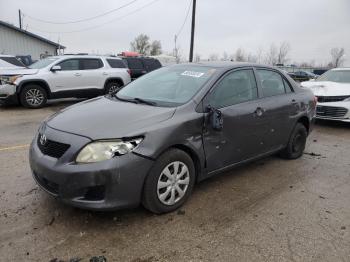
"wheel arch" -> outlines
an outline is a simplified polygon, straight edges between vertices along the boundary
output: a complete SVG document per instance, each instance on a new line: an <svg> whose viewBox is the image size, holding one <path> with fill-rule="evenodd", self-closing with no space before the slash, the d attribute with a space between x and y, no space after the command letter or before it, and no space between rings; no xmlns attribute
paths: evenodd
<svg viewBox="0 0 350 262"><path fill-rule="evenodd" d="M34 85L38 85L43 88L47 93L47 97L50 98L51 96L51 91L47 82L43 80L37 79L33 80L27 80L22 82L17 86L16 93L19 95L23 88L28 85L32 84Z"/></svg>
<svg viewBox="0 0 350 262"><path fill-rule="evenodd" d="M108 84L112 82L117 82L121 84L121 86L124 86L125 85L123 79L119 77L110 77L105 80L104 89L106 88L107 84Z"/></svg>
<svg viewBox="0 0 350 262"><path fill-rule="evenodd" d="M310 126L310 122L308 117L304 115L302 116L298 119L296 124L300 123L303 124L306 129L308 134L309 134Z"/></svg>

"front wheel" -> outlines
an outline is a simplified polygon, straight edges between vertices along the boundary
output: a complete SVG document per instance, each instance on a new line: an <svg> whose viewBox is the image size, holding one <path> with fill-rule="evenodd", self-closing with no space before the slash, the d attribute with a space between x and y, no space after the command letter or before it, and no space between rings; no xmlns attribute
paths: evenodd
<svg viewBox="0 0 350 262"><path fill-rule="evenodd" d="M19 94L21 104L25 107L34 109L43 107L46 104L47 100L47 93L44 88L38 85L27 85L21 90L20 95Z"/></svg>
<svg viewBox="0 0 350 262"><path fill-rule="evenodd" d="M171 149L158 158L146 179L143 192L143 198L142 202L145 208L154 213L160 214L163 213L171 212L183 205L190 195L194 186L195 178L195 168L191 157L183 151L178 149Z"/></svg>
<svg viewBox="0 0 350 262"><path fill-rule="evenodd" d="M117 92L122 88L122 84L118 82L110 82L106 84L105 90L105 94L112 94Z"/></svg>
<svg viewBox="0 0 350 262"><path fill-rule="evenodd" d="M287 159L296 159L302 156L306 145L306 142L308 134L306 129L304 125L300 123L297 123L290 137L287 147L281 152L281 156Z"/></svg>

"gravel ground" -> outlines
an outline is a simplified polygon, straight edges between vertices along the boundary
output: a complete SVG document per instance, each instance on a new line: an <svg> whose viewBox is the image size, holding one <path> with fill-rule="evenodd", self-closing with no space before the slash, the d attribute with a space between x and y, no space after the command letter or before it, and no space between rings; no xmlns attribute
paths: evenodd
<svg viewBox="0 0 350 262"><path fill-rule="evenodd" d="M205 181L197 185L191 198L180 211L160 216L153 215L142 208L131 210L104 213L84 211L63 205L44 193L32 180L28 163L28 146L41 121L58 110L67 106L71 102L56 102L43 109L31 110L15 107L0 108L0 261L89 261L94 257L95 261L138 261L288 261L350 261L350 125L325 122L318 123L308 141L306 152L302 158L292 161L283 160L274 156L222 174Z"/></svg>

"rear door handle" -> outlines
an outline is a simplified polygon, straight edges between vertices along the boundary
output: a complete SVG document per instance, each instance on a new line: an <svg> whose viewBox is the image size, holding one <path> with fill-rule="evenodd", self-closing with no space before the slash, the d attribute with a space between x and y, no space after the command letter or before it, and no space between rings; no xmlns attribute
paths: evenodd
<svg viewBox="0 0 350 262"><path fill-rule="evenodd" d="M73 75L77 76L81 76L81 73L76 73Z"/></svg>
<svg viewBox="0 0 350 262"><path fill-rule="evenodd" d="M254 114L259 117L262 116L265 110L263 108L259 107L254 111Z"/></svg>

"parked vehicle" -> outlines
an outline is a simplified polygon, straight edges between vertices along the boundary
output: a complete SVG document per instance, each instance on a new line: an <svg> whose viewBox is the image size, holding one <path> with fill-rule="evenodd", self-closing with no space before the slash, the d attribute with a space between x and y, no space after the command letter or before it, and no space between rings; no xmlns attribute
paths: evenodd
<svg viewBox="0 0 350 262"><path fill-rule="evenodd" d="M19 102L24 106L30 108L39 108L44 106L48 99L72 97L89 98L118 91L123 86L130 82L130 74L124 62L119 58L112 57L90 56L89 55L79 56L74 55L72 56L52 56L39 61L31 65L29 69L1 71L0 101L4 103L9 102Z"/></svg>
<svg viewBox="0 0 350 262"><path fill-rule="evenodd" d="M26 67L26 66L14 56L8 55L0 55L0 73L1 75L1 71L4 70L21 69Z"/></svg>
<svg viewBox="0 0 350 262"><path fill-rule="evenodd" d="M317 77L317 75L307 71L302 71L302 70L300 71L292 72L288 73L290 77L294 79L296 81L300 82L304 81L308 81L312 79L316 79Z"/></svg>
<svg viewBox="0 0 350 262"><path fill-rule="evenodd" d="M35 62L36 61L33 61L31 56L29 55L16 55L16 58L20 61L26 66L29 66Z"/></svg>
<svg viewBox="0 0 350 262"><path fill-rule="evenodd" d="M321 119L333 120L337 121L350 122L350 68L336 68L328 71L314 81L302 82L301 85L309 88L313 91L318 100L316 115L316 118Z"/></svg>
<svg viewBox="0 0 350 262"><path fill-rule="evenodd" d="M45 191L71 205L88 209L107 210L138 206L141 202L146 208L155 213L169 212L178 208L188 199L196 182L243 163L279 152L288 159L295 159L303 154L307 137L312 129L312 121L315 111L316 103L310 90L301 88L286 75L275 69L258 65L237 63L211 63L207 64L186 64L164 67L130 83L117 93L89 100L68 108L45 121L40 127L31 144L29 160L34 179Z"/></svg>
<svg viewBox="0 0 350 262"><path fill-rule="evenodd" d="M159 68L162 67L162 66L158 59L147 57L123 57L123 59L126 63L130 71L131 76L132 80L133 80L143 75Z"/></svg>

